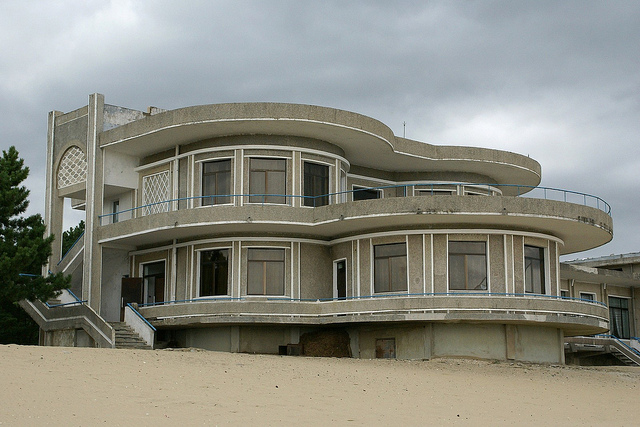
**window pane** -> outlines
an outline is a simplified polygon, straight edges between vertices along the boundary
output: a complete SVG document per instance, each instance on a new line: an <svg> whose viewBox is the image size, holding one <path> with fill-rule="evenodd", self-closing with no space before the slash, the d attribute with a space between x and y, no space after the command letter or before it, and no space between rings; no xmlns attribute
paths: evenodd
<svg viewBox="0 0 640 427"><path fill-rule="evenodd" d="M266 249L258 248L254 249L248 249L248 260L257 260L264 261L262 260L270 261L268 260L279 261L284 261L285 257L284 253L284 249Z"/></svg>
<svg viewBox="0 0 640 427"><path fill-rule="evenodd" d="M457 290L462 290L466 289L465 258L463 255L449 255L449 285L450 289Z"/></svg>
<svg viewBox="0 0 640 427"><path fill-rule="evenodd" d="M407 273L406 256L396 257L390 258L391 270L391 291L407 291Z"/></svg>
<svg viewBox="0 0 640 427"><path fill-rule="evenodd" d="M374 251L375 257L403 256L406 255L406 247L405 243L399 243L395 244L378 245L374 247Z"/></svg>
<svg viewBox="0 0 640 427"><path fill-rule="evenodd" d="M390 289L389 282L389 264L387 258L381 258L379 259L375 259L374 264L374 292L385 292Z"/></svg>
<svg viewBox="0 0 640 427"><path fill-rule="evenodd" d="M468 281L467 289L474 290L487 290L486 258L484 255L467 255Z"/></svg>
<svg viewBox="0 0 640 427"><path fill-rule="evenodd" d="M267 295L284 295L284 262L280 261L278 262L270 261L266 263L266 279Z"/></svg>
<svg viewBox="0 0 640 427"><path fill-rule="evenodd" d="M525 245L524 249L525 275L525 292L540 294L545 294L545 284L544 277L545 279L544 264L544 249L537 247Z"/></svg>
<svg viewBox="0 0 640 427"><path fill-rule="evenodd" d="M264 267L263 262L248 261L247 284L247 293L250 295L263 295L265 291L264 288Z"/></svg>
<svg viewBox="0 0 640 427"><path fill-rule="evenodd" d="M308 162L304 162L304 197L305 195L304 204L306 206L322 206L328 204L328 197L327 195L329 191L329 167L325 165L321 165ZM326 197L316 197L318 196L324 196Z"/></svg>

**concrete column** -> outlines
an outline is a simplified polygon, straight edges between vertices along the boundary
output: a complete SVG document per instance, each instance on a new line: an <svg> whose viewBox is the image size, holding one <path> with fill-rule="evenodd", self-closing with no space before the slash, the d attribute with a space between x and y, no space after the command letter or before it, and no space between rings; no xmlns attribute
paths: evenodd
<svg viewBox="0 0 640 427"><path fill-rule="evenodd" d="M52 246L52 253L47 264L43 268L42 275L47 275L49 271L54 271L55 267L60 260L62 256L63 213L64 207L64 199L58 197L56 177L56 168L54 163L55 151L54 147L56 118L63 113L57 111L51 111L48 117L47 152L46 163L46 178L45 201L45 215L44 220L46 228L45 235L55 234L55 240Z"/></svg>
<svg viewBox="0 0 640 427"><path fill-rule="evenodd" d="M98 138L103 128L104 108L104 96L100 94L93 94L89 96L88 113L87 154L86 213L84 244L83 285L83 297L94 310L100 313L101 289L101 266L102 257L101 248L97 241L100 226L98 217L103 211L103 196L104 176L103 153L99 146Z"/></svg>

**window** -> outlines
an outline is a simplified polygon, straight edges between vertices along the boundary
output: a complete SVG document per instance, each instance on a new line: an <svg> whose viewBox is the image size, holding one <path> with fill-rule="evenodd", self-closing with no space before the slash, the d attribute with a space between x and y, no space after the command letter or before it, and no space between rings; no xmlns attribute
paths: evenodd
<svg viewBox="0 0 640 427"><path fill-rule="evenodd" d="M377 189L373 189L364 187L359 187L353 186L353 201L376 199L381 198L381 191Z"/></svg>
<svg viewBox="0 0 640 427"><path fill-rule="evenodd" d="M119 200L115 200L112 204L112 214L113 212L112 219L112 223L117 223L119 220L118 214L119 210Z"/></svg>
<svg viewBox="0 0 640 427"><path fill-rule="evenodd" d="M609 297L610 325L610 333L618 338L626 339L630 339L629 315L628 298Z"/></svg>
<svg viewBox="0 0 640 427"><path fill-rule="evenodd" d="M487 273L486 242L474 242L450 241L448 246L449 248L449 290L487 290Z"/></svg>
<svg viewBox="0 0 640 427"><path fill-rule="evenodd" d="M432 185L425 188L415 190L415 194L418 196L441 195L456 195L457 193L456 188L452 188L449 186L436 185Z"/></svg>
<svg viewBox="0 0 640 427"><path fill-rule="evenodd" d="M314 207L327 205L329 202L329 166L308 162L304 162L304 205Z"/></svg>
<svg viewBox="0 0 640 427"><path fill-rule="evenodd" d="M200 296L228 295L228 249L220 249L214 250L204 251L200 253Z"/></svg>
<svg viewBox="0 0 640 427"><path fill-rule="evenodd" d="M407 291L407 268L406 243L398 243L396 244L387 244L374 246L374 292L382 292Z"/></svg>
<svg viewBox="0 0 640 427"><path fill-rule="evenodd" d="M580 299L588 301L595 301L595 294L591 293L580 292L579 295Z"/></svg>
<svg viewBox="0 0 640 427"><path fill-rule="evenodd" d="M285 267L285 249L249 249L248 251L248 264L247 293L250 295L284 295Z"/></svg>
<svg viewBox="0 0 640 427"><path fill-rule="evenodd" d="M231 160L226 160L222 160L203 163L202 180L202 205L209 205L231 203L230 193L231 195Z"/></svg>
<svg viewBox="0 0 640 427"><path fill-rule="evenodd" d="M250 163L249 189L250 193L249 202L254 203L273 203L282 204L286 203L286 159L281 159L251 158Z"/></svg>
<svg viewBox="0 0 640 427"><path fill-rule="evenodd" d="M537 247L524 245L525 281L525 293L545 294L545 277L544 254L544 249Z"/></svg>
<svg viewBox="0 0 640 427"><path fill-rule="evenodd" d="M568 298L569 296L569 292L566 290L561 290L561 297L564 298Z"/></svg>

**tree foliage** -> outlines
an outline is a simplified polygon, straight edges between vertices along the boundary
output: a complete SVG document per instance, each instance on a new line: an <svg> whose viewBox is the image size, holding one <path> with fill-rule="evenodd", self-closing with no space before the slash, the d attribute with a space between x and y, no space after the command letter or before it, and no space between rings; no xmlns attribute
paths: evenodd
<svg viewBox="0 0 640 427"><path fill-rule="evenodd" d="M82 219L79 224L75 227L71 227L68 231L64 231L63 234L62 252L63 256L72 248L79 238L83 235L85 228L85 224Z"/></svg>
<svg viewBox="0 0 640 427"><path fill-rule="evenodd" d="M15 303L23 299L39 299L44 301L55 296L68 285L70 278L64 277L62 273L42 275L42 269L51 253L51 246L55 236L44 237L46 228L40 215L23 216L28 206L29 190L20 184L27 178L29 170L19 156L17 150L12 146L0 156L0 327L4 335L16 334L16 330L8 331L7 328L28 328L29 323ZM7 341L3 336L0 341Z"/></svg>

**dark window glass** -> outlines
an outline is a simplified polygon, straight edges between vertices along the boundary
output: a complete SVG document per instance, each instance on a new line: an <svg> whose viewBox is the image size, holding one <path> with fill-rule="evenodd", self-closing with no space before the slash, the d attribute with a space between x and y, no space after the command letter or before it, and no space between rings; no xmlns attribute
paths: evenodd
<svg viewBox="0 0 640 427"><path fill-rule="evenodd" d="M201 252L200 275L200 296L228 295L228 249L220 249Z"/></svg>
<svg viewBox="0 0 640 427"><path fill-rule="evenodd" d="M380 292L407 291L407 268L406 243L398 243L396 244L390 244L374 246L374 292Z"/></svg>
<svg viewBox="0 0 640 427"><path fill-rule="evenodd" d="M537 247L524 245L525 276L525 292L537 294L545 294L545 278L544 255L544 249Z"/></svg>
<svg viewBox="0 0 640 427"><path fill-rule="evenodd" d="M469 242L449 241L449 290L487 290L486 242Z"/></svg>
<svg viewBox="0 0 640 427"><path fill-rule="evenodd" d="M119 200L117 200L113 202L112 209L113 214L112 217L112 223L116 223L119 222Z"/></svg>
<svg viewBox="0 0 640 427"><path fill-rule="evenodd" d="M336 271L335 274L335 279L336 293L338 298L342 299L346 298L346 260L341 260L334 263Z"/></svg>
<svg viewBox="0 0 640 427"><path fill-rule="evenodd" d="M304 162L304 205L314 207L327 205L329 202L329 166L308 162Z"/></svg>
<svg viewBox="0 0 640 427"><path fill-rule="evenodd" d="M629 339L630 337L629 315L628 298L609 297L610 325L610 333L618 338Z"/></svg>
<svg viewBox="0 0 640 427"><path fill-rule="evenodd" d="M230 203L231 183L231 160L220 160L211 162L203 163L202 190L202 195L207 197L203 197L202 204L207 205Z"/></svg>
<svg viewBox="0 0 640 427"><path fill-rule="evenodd" d="M284 295L285 267L285 249L257 249L248 249L247 293L250 295Z"/></svg>
<svg viewBox="0 0 640 427"><path fill-rule="evenodd" d="M366 200L375 199L379 199L381 194L380 190L360 187L353 187L353 201Z"/></svg>
<svg viewBox="0 0 640 427"><path fill-rule="evenodd" d="M250 158L249 190L251 195L248 200L253 203L275 203L282 204L286 203L286 159L274 159Z"/></svg>
<svg viewBox="0 0 640 427"><path fill-rule="evenodd" d="M595 295L591 293L584 293L582 292L579 294L580 298L580 299L588 301L595 301Z"/></svg>

